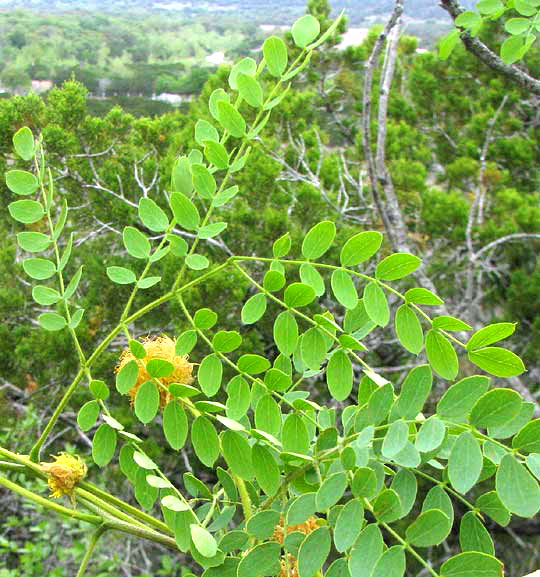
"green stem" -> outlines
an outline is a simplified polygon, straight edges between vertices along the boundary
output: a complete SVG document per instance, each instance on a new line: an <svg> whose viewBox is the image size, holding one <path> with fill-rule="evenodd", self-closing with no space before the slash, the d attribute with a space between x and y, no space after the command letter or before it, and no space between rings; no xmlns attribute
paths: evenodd
<svg viewBox="0 0 540 577"><path fill-rule="evenodd" d="M383 522L379 522L380 525L402 545L433 577L440 577L440 575L432 568L430 564L423 559L421 555L417 553L415 549L394 530L387 524Z"/></svg>
<svg viewBox="0 0 540 577"><path fill-rule="evenodd" d="M483 517L477 508L471 503L461 495L450 487L444 482L440 481L433 477L417 469L410 469L413 473L426 479L430 481L444 490L450 494L455 498L460 501L476 515L483 521Z"/></svg>
<svg viewBox="0 0 540 577"><path fill-rule="evenodd" d="M0 461L0 470L10 471L21 472L25 472L25 466L21 464L4 461Z"/></svg>
<svg viewBox="0 0 540 577"><path fill-rule="evenodd" d="M438 573L436 573L429 563L424 560L415 550L412 546L387 524L377 520L377 524L381 525L384 529L398 541L433 577L440 577ZM373 508L367 498L363 498L365 508L373 514Z"/></svg>
<svg viewBox="0 0 540 577"><path fill-rule="evenodd" d="M81 368L72 382L66 391L60 402L57 406L53 414L49 420L42 433L30 451L30 461L38 462L40 458L40 451L47 438L54 426L60 415L63 411L75 389L84 376L85 372L83 368Z"/></svg>
<svg viewBox="0 0 540 577"><path fill-rule="evenodd" d="M156 519L151 516L116 497L100 489L91 483L83 481L79 483L79 487L99 497L104 501L108 501L117 508L148 525L152 525L155 529L172 534L173 533L166 524Z"/></svg>
<svg viewBox="0 0 540 577"><path fill-rule="evenodd" d="M174 539L168 535L164 535L158 532L148 528L144 528L137 525L132 525L123 521L118 520L112 517L107 512L100 510L93 502L86 502L85 506L101 515L107 528L131 534L154 542L163 544L172 549L178 551L178 548Z"/></svg>
<svg viewBox="0 0 540 577"><path fill-rule="evenodd" d="M89 502L93 503L102 510L107 512L108 514L125 522L142 527L146 527L143 523L137 520L108 503L104 500L84 489L77 487L74 491L78 498L83 498L85 502Z"/></svg>
<svg viewBox="0 0 540 577"><path fill-rule="evenodd" d="M76 349L79 356L81 366L84 370L86 364L86 360L74 328L70 327L72 318L70 313L68 301L65 297L65 286L62 271L60 267L61 259L58 243L54 233L54 227L51 215L51 207L48 203L43 180L41 177L40 182L41 191L43 200L46 207L46 215L51 239L53 243L53 247L56 261L56 268L60 293L62 297L62 301L68 324L68 328ZM52 179L49 168L49 181L50 195L51 201L53 196L52 183ZM39 171L38 161L36 155L35 160L36 169ZM44 159L43 149L41 149L41 155Z"/></svg>
<svg viewBox="0 0 540 577"><path fill-rule="evenodd" d="M41 505L55 512L70 518L76 519L96 525L100 524L102 522L102 518L96 515L93 515L80 512L74 509L70 509L63 506L48 499L42 497L0 475L0 485L39 505Z"/></svg>
<svg viewBox="0 0 540 577"><path fill-rule="evenodd" d="M83 577L96 546L101 536L107 529L106 525L101 525L94 531L92 535L86 551L81 563L76 577Z"/></svg>
<svg viewBox="0 0 540 577"><path fill-rule="evenodd" d="M96 515L83 513L75 509L69 509L49 499L44 498L5 478L0 475L0 485L17 493L26 498L55 512L65 516L101 526L104 520L107 527L118 530L164 544L176 550L177 548L175 540L168 536L149 528L119 511L85 490L75 487L75 492L82 503L89 509L97 513ZM20 456L3 449L0 452L15 456L17 461L26 463L28 467L42 477L45 476L38 466Z"/></svg>
<svg viewBox="0 0 540 577"><path fill-rule="evenodd" d="M230 264L230 259L225 262L177 289L166 293L157 299L149 303L125 319L123 323L119 323L103 340L88 359L87 366L92 366L94 362L98 359L101 354L123 328L124 324L129 324L142 317L158 306L167 302L179 294L189 289L194 287L225 268Z"/></svg>
<svg viewBox="0 0 540 577"><path fill-rule="evenodd" d="M215 512L217 503L219 499L224 493L224 489L220 489L213 497L211 506L201 525L202 527L206 527L211 520L214 513Z"/></svg>
<svg viewBox="0 0 540 577"><path fill-rule="evenodd" d="M74 489L75 495L82 498L86 502L92 502L96 506L113 516L126 521L143 527L147 524L152 525L159 530L171 533L166 525L141 511L85 481L81 481ZM47 480L47 475L41 470L40 466L21 455L16 454L0 446L0 455L5 457L26 468L42 479Z"/></svg>
<svg viewBox="0 0 540 577"><path fill-rule="evenodd" d="M246 522L252 517L253 513L251 501L245 484L244 480L239 477L235 474L233 474L233 478L236 485L237 486L241 501L244 515L244 521Z"/></svg>
<svg viewBox="0 0 540 577"><path fill-rule="evenodd" d="M47 201L47 197L42 176L40 176L40 185L43 201L46 208L46 216L55 256L58 282L68 326L68 329L78 354L81 367L76 377L64 395L48 423L45 429L32 449L30 455L31 460L35 461L39 461L41 448L59 416L62 412L70 397L77 385L85 374L91 379L85 356L75 331L71 324L72 319L69 308L68 301L65 297L65 286L62 271L60 266L61 260L60 253L57 240L55 239L54 228L51 215L51 204ZM51 201L53 196L52 179L50 176L49 192ZM42 175L39 169L38 161L36 155L35 160L35 164L37 172ZM44 163L43 148L41 150L41 158Z"/></svg>
<svg viewBox="0 0 540 577"><path fill-rule="evenodd" d="M475 427L471 425L459 424L448 422L447 424L454 427L459 428L466 431L470 431L474 436L484 441L489 441L498 446L506 451L511 453L519 457L524 460L526 460L526 456L521 453L517 450L512 449L503 443L480 432Z"/></svg>

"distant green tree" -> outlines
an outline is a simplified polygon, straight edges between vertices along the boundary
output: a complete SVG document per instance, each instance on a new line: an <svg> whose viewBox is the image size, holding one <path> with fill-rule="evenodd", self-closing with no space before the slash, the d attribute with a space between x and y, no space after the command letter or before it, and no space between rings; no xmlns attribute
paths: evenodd
<svg viewBox="0 0 540 577"><path fill-rule="evenodd" d="M21 91L28 90L31 85L31 79L28 73L21 69L14 67L9 67L4 69L0 77L2 84L9 89L13 91Z"/></svg>

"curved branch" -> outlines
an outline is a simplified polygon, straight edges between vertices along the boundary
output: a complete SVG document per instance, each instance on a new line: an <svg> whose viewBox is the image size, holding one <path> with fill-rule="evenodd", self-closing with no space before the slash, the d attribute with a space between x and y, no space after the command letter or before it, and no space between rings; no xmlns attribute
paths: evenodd
<svg viewBox="0 0 540 577"><path fill-rule="evenodd" d="M540 80L536 79L515 65L508 65L496 54L478 38L474 37L467 31L461 31L461 38L466 49L473 54L482 62L495 71L505 76L519 85L524 88L535 94L540 95ZM440 6L449 13L454 21L464 10L456 0L440 0Z"/></svg>
<svg viewBox="0 0 540 577"><path fill-rule="evenodd" d="M491 242L478 251L475 255L476 259L483 254L495 248L499 245L508 242L524 239L532 239L530 238L540 239L540 233L515 233L513 234L507 235Z"/></svg>

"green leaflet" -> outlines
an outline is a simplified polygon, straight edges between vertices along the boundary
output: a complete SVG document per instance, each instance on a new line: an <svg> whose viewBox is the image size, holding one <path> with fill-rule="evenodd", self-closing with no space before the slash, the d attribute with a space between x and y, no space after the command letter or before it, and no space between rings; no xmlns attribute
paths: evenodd
<svg viewBox="0 0 540 577"><path fill-rule="evenodd" d="M398 494L392 489L384 489L378 496L373 503L373 512L376 518L381 522L390 523L400 518L402 512L401 501Z"/></svg>
<svg viewBox="0 0 540 577"><path fill-rule="evenodd" d="M282 416L280 407L271 394L267 394L260 398L257 404L255 412L255 427L271 434L275 437L279 437L281 428Z"/></svg>
<svg viewBox="0 0 540 577"><path fill-rule="evenodd" d="M269 449L264 446L256 443L252 448L251 453L251 458L256 480L267 495L271 496L275 494L279 488L280 484L280 472L277 463Z"/></svg>
<svg viewBox="0 0 540 577"><path fill-rule="evenodd" d="M314 370L318 370L324 359L326 358L327 346L324 334L321 330L316 327L311 327L303 336L301 342L301 351L302 359L308 368Z"/></svg>
<svg viewBox="0 0 540 577"><path fill-rule="evenodd" d="M93 427L96 422L100 412L100 408L97 400L91 400L84 404L79 411L77 417L77 423L82 431L86 431Z"/></svg>
<svg viewBox="0 0 540 577"><path fill-rule="evenodd" d="M483 464L483 458L479 443L472 433L467 431L461 434L455 442L450 455L448 463L448 473L451 484L458 491L464 494L470 490L476 483L479 479Z"/></svg>
<svg viewBox="0 0 540 577"><path fill-rule="evenodd" d="M117 435L115 430L107 424L102 424L95 433L92 445L92 454L94 461L99 467L103 467L109 463L114 455L117 441Z"/></svg>
<svg viewBox="0 0 540 577"><path fill-rule="evenodd" d="M452 524L448 516L438 509L428 509L420 514L416 520L407 528L406 535L408 541L412 544L419 547L426 547L440 544L447 537L450 532Z"/></svg>
<svg viewBox="0 0 540 577"><path fill-rule="evenodd" d="M459 369L459 362L453 346L445 336L436 330L432 329L427 333L426 340L426 351L429 362L435 372L444 379L452 380L457 376Z"/></svg>
<svg viewBox="0 0 540 577"><path fill-rule="evenodd" d="M294 315L288 311L282 311L277 317L274 323L273 333L274 339L279 350L283 354L289 356L293 353L296 348L298 341L298 326Z"/></svg>
<svg viewBox="0 0 540 577"><path fill-rule="evenodd" d="M386 457L391 458L398 454L406 445L408 440L409 430L408 424L401 420L395 420L389 427L383 441L382 450L382 454Z"/></svg>
<svg viewBox="0 0 540 577"><path fill-rule="evenodd" d="M208 467L212 467L219 456L220 450L219 439L215 427L207 417L199 416L195 420L192 425L191 432L191 439L195 453L201 462Z"/></svg>
<svg viewBox="0 0 540 577"><path fill-rule="evenodd" d="M420 365L409 372L402 385L400 393L395 405L395 411L405 419L415 419L422 410L431 392L433 381L433 377L431 369L428 365Z"/></svg>
<svg viewBox="0 0 540 577"><path fill-rule="evenodd" d="M516 323L498 323L489 325L481 329L472 335L467 344L467 350L473 351L485 347L502 340L513 334L516 327Z"/></svg>
<svg viewBox="0 0 540 577"><path fill-rule="evenodd" d="M331 279L331 288L338 302L348 309L354 309L358 303L358 296L356 288L349 273L343 270L338 269L333 272Z"/></svg>
<svg viewBox="0 0 540 577"><path fill-rule="evenodd" d="M244 305L241 312L241 319L244 324L254 324L263 316L266 310L267 304L266 296L262 293L257 293L248 299Z"/></svg>
<svg viewBox="0 0 540 577"><path fill-rule="evenodd" d="M432 416L423 423L418 432L415 444L417 449L422 452L429 452L438 448L442 443L445 437L446 431L446 427L444 423L435 416Z"/></svg>
<svg viewBox="0 0 540 577"><path fill-rule="evenodd" d="M405 574L406 564L405 553L402 546L396 545L385 551L378 561L372 573L373 577L401 577Z"/></svg>
<svg viewBox="0 0 540 577"><path fill-rule="evenodd" d="M353 546L361 530L362 526L360 522L364 515L364 508L360 499L350 499L341 510L337 519L334 531L334 540L335 546L338 552L343 552Z"/></svg>
<svg viewBox="0 0 540 577"><path fill-rule="evenodd" d="M250 447L246 439L241 433L227 429L222 435L221 441L222 443L223 455L230 469L237 475L243 479L250 480L254 475L251 459L251 452Z"/></svg>
<svg viewBox="0 0 540 577"><path fill-rule="evenodd" d="M401 504L401 517L408 515L415 503L418 489L418 485L415 474L409 470L404 468L399 470L392 480L390 488L398 494Z"/></svg>
<svg viewBox="0 0 540 577"><path fill-rule="evenodd" d="M395 326L396 334L403 347L412 353L417 355L422 351L424 342L422 326L414 310L409 306L405 304L400 306L396 312L395 319Z"/></svg>
<svg viewBox="0 0 540 577"><path fill-rule="evenodd" d="M405 253L395 253L385 258L377 265L375 275L377 279L387 281L397 280L407 276L419 268L422 263L420 259L413 255Z"/></svg>
<svg viewBox="0 0 540 577"><path fill-rule="evenodd" d="M497 494L503 504L510 512L522 517L533 517L540 509L540 488L537 481L527 470L513 455L508 454L503 457L496 475L496 488Z"/></svg>
<svg viewBox="0 0 540 577"><path fill-rule="evenodd" d="M320 30L320 25L317 19L309 14L302 17L295 22L292 28L292 33L295 44L301 48L305 47L318 37ZM300 577L306 577L305 575Z"/></svg>
<svg viewBox="0 0 540 577"><path fill-rule="evenodd" d="M249 519L246 525L246 531L260 540L268 540L274 533L275 526L280 523L280 514L278 511L270 510L264 510L257 513Z"/></svg>
<svg viewBox="0 0 540 577"><path fill-rule="evenodd" d="M164 211L151 199L144 197L140 199L138 209L139 216L145 226L150 230L154 232L163 232L168 228L169 224L168 218Z"/></svg>
<svg viewBox="0 0 540 577"><path fill-rule="evenodd" d="M445 393L437 405L437 412L440 416L453 419L462 420L466 418L479 398L488 390L490 381L489 377L483 376L471 376L463 379L451 386Z"/></svg>
<svg viewBox="0 0 540 577"><path fill-rule="evenodd" d="M302 454L306 454L309 447L309 434L306 426L301 416L295 413L292 413L287 416L283 425L282 434L282 438L283 448L285 451Z"/></svg>
<svg viewBox="0 0 540 577"><path fill-rule="evenodd" d="M365 287L363 295L363 301L367 315L375 324L384 327L389 323L390 317L390 312L388 302L385 293L378 283L374 282L370 282Z"/></svg>
<svg viewBox="0 0 540 577"><path fill-rule="evenodd" d="M281 546L275 542L266 542L258 545L251 550L246 556L241 559L237 569L237 577L258 577L262 574L275 575L279 570L279 565Z"/></svg>
<svg viewBox="0 0 540 577"><path fill-rule="evenodd" d="M331 246L336 233L336 228L334 223L330 221L324 221L317 224L310 229L303 240L302 249L302 253L305 258L315 260L321 257Z"/></svg>
<svg viewBox="0 0 540 577"><path fill-rule="evenodd" d="M152 381L147 381L141 385L136 394L135 399L135 414L142 423L146 424L153 420L157 413L159 407L160 397L156 383Z"/></svg>
<svg viewBox="0 0 540 577"><path fill-rule="evenodd" d="M325 479L317 492L316 499L317 510L322 512L327 510L340 500L347 486L347 475L343 472L337 472Z"/></svg>
<svg viewBox="0 0 540 577"><path fill-rule="evenodd" d="M305 306L309 304L314 300L316 295L314 290L311 286L301 283L293 283L285 289L284 296L284 300L287 305L292 308L297 308Z"/></svg>
<svg viewBox="0 0 540 577"><path fill-rule="evenodd" d="M340 256L341 265L348 267L357 265L371 258L379 249L382 243L383 237L381 233L374 231L366 231L355 235L348 240L343 247Z"/></svg>
<svg viewBox="0 0 540 577"><path fill-rule="evenodd" d="M502 377L511 377L520 375L526 370L522 360L513 352L500 347L488 347L477 349L468 353L468 357L470 361L487 372L495 376Z"/></svg>
<svg viewBox="0 0 540 577"><path fill-rule="evenodd" d="M480 428L485 428L502 425L516 416L520 411L522 402L519 394L511 389L498 388L490 391L481 396L472 408L470 416L470 423Z"/></svg>
<svg viewBox="0 0 540 577"><path fill-rule="evenodd" d="M310 286L314 291L316 296L318 297L322 296L325 292L325 288L324 279L316 268L310 264L306 263L303 263L300 268L300 276L303 283Z"/></svg>
<svg viewBox="0 0 540 577"><path fill-rule="evenodd" d="M14 148L17 153L23 160L28 161L34 157L35 151L35 143L33 133L27 126L21 128L14 134L13 139Z"/></svg>
<svg viewBox="0 0 540 577"><path fill-rule="evenodd" d="M339 349L331 356L327 366L326 374L328 389L333 398L339 401L345 400L351 393L353 386L353 370L352 363L347 353L343 350Z"/></svg>
<svg viewBox="0 0 540 577"><path fill-rule="evenodd" d="M227 386L227 391L228 397L226 405L227 409L227 416L230 418L239 420L244 416L249 408L250 402L250 388L246 380L241 375L237 375L230 380Z"/></svg>
<svg viewBox="0 0 540 577"><path fill-rule="evenodd" d="M132 360L125 364L116 375L116 388L118 392L124 395L130 390L131 390L137 381L139 374L139 367L136 360Z"/></svg>
<svg viewBox="0 0 540 577"><path fill-rule="evenodd" d="M165 437L172 448L178 450L182 448L186 441L188 433L188 422L186 413L182 406L176 401L171 401L166 406L163 413L163 425Z"/></svg>
<svg viewBox="0 0 540 577"><path fill-rule="evenodd" d="M225 130L229 132L234 137L240 138L245 134L246 126L245 120L239 112L228 102L224 100L219 100L217 103L218 117L219 121Z"/></svg>
<svg viewBox="0 0 540 577"><path fill-rule="evenodd" d="M276 36L271 36L265 40L263 47L263 52L268 70L274 76L279 78L284 72L287 66L288 58L287 49L285 44L282 39Z"/></svg>
<svg viewBox="0 0 540 577"><path fill-rule="evenodd" d="M360 534L353 547L349 561L349 572L356 577L370 577L377 563L383 552L383 538L379 527L374 523L368 525Z"/></svg>
<svg viewBox="0 0 540 577"><path fill-rule="evenodd" d="M440 569L442 577L503 577L503 564L492 556L484 553L474 552L466 552L455 556L444 563Z"/></svg>
<svg viewBox="0 0 540 577"><path fill-rule="evenodd" d="M220 358L214 352L204 358L200 366L197 374L199 383L206 396L211 397L217 393L221 387L223 368Z"/></svg>
<svg viewBox="0 0 540 577"><path fill-rule="evenodd" d="M317 571L322 567L330 552L331 544L330 530L326 527L320 527L311 533L305 538L300 547L298 553L298 569L299 577L314 577Z"/></svg>
<svg viewBox="0 0 540 577"><path fill-rule="evenodd" d="M472 511L468 511L462 518L460 525L459 538L462 551L477 551L491 555L495 555L495 549L491 538L488 532L482 523Z"/></svg>
<svg viewBox="0 0 540 577"><path fill-rule="evenodd" d="M200 221L200 216L197 208L189 198L180 192L175 192L171 194L170 201L173 213L178 224L187 230L195 230L199 227Z"/></svg>

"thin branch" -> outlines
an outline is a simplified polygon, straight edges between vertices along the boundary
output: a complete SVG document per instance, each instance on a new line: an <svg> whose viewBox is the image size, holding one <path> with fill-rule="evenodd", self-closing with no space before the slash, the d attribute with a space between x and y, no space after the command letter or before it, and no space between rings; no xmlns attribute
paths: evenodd
<svg viewBox="0 0 540 577"><path fill-rule="evenodd" d="M363 105L363 117L362 121L363 129L363 143L364 153L367 161L369 178L371 183L373 197L391 243L395 245L392 227L392 223L387 213L379 190L378 183L375 159L372 152L371 133L371 120L372 98L373 79L385 41L390 33L396 25L403 12L403 0L396 0L394 10L383 31L376 40L373 50L367 62L364 82Z"/></svg>

